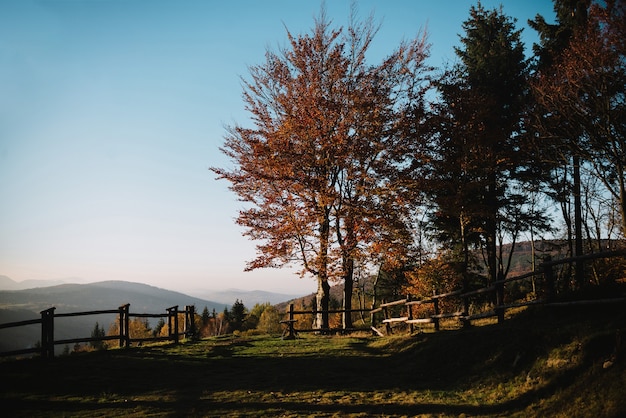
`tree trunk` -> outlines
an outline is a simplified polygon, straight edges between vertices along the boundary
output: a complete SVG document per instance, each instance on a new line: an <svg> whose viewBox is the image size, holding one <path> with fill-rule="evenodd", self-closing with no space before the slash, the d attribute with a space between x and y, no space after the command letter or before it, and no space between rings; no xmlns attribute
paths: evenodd
<svg viewBox="0 0 626 418"><path fill-rule="evenodd" d="M328 315L330 295L329 296L330 287L328 280L328 261L329 239L330 227L329 212L329 208L323 208L319 224L320 238L320 247L318 263L318 288L316 296L316 300L317 310L315 328L320 329L329 329L329 313Z"/></svg>
<svg viewBox="0 0 626 418"><path fill-rule="evenodd" d="M330 286L327 279L320 276L318 279L318 288L316 296L316 303L317 307L316 312L316 318L315 329L329 329L329 316L328 312L329 308L329 301L330 297L329 294Z"/></svg>
<svg viewBox="0 0 626 418"><path fill-rule="evenodd" d="M344 309L342 320L342 325L344 329L352 328L352 313L348 311L352 310L352 298L354 278L353 279L354 267L354 260L349 259L346 264L346 270L344 273L343 309Z"/></svg>
<svg viewBox="0 0 626 418"><path fill-rule="evenodd" d="M583 255L582 219L581 185L580 164L580 158L575 155L573 161L574 211L575 255L573 256L578 257ZM584 286L584 264L582 260L577 260L575 268L575 282L580 289Z"/></svg>

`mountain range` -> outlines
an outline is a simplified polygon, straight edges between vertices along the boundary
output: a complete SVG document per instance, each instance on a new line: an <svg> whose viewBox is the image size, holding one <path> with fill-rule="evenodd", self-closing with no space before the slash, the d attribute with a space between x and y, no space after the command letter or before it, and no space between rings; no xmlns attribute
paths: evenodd
<svg viewBox="0 0 626 418"><path fill-rule="evenodd" d="M279 299L284 296L261 291L249 292L233 290L220 292L216 294L221 300L215 301L200 298L144 284L121 281L109 281L81 284L72 283L58 284L49 287L50 281L33 281L18 283L5 276L0 276L0 324L40 318L41 311L52 307L56 307L55 313L66 313L115 309L129 302L131 313L165 313L166 309L178 305L181 310L187 305L194 305L199 314L206 306L209 311L215 310L219 313L232 305L237 298L242 301L250 309L254 304L253 300L266 302ZM106 329L116 320L115 314L104 314L66 318L58 318L55 322L55 339L62 339L88 337L93 329L96 322ZM0 330L0 351L5 351L26 348L40 340L40 325L29 326L4 329ZM49 286L21 289L24 286L45 284Z"/></svg>

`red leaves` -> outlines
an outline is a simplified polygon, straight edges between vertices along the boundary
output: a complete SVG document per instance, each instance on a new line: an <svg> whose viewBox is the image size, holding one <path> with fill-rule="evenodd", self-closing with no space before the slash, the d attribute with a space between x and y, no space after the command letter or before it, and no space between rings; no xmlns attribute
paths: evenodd
<svg viewBox="0 0 626 418"><path fill-rule="evenodd" d="M257 257L246 268L276 267L296 261L305 271L324 278L340 277L347 257L357 258L364 263L382 250L374 244L388 236L401 236L394 230L408 228L404 222L411 202L405 188L388 187L393 180L400 177L396 158L404 158L406 147L404 111L413 98L424 92L420 85L427 49L424 36L403 44L382 64L371 66L364 61L365 53L376 31L371 21L349 27L346 37L341 29L332 29L322 14L310 35L295 36L288 32L290 48L280 53L267 52L265 63L250 68L250 80L244 82L244 100L255 128L230 127L222 151L231 159L236 169L213 168L219 177L231 181L231 189L250 207L241 211L236 222L246 228L246 236L259 241Z"/></svg>

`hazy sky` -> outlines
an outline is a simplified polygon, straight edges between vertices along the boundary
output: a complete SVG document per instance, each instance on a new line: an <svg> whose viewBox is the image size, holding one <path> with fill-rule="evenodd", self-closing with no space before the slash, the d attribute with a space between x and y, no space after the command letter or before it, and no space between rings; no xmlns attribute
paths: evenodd
<svg viewBox="0 0 626 418"><path fill-rule="evenodd" d="M77 278L88 281L115 280L138 281L174 290L242 288L294 293L311 292L317 288L312 278L299 279L292 271L273 269L244 273L245 262L254 257L254 243L244 238L233 220L241 206L224 181L216 181L209 167L229 164L217 149L223 142L225 124L246 123L248 116L243 109L240 76L248 76L247 66L263 63L265 50L286 45L285 27L295 34L309 32L320 9L321 1L289 0L160 1L156 0L0 0L0 273L15 280ZM363 19L371 13L383 24L370 51L370 63L378 62L405 38L412 38L426 25L432 45L430 64L438 66L454 60L453 46L459 46L458 36L473 0L371 0L356 2ZM484 0L483 5L489 9L503 4L505 14L518 18L518 27L523 28L528 50L537 36L525 23L537 13L553 18L551 0ZM351 0L326 0L327 14L337 26L347 23Z"/></svg>

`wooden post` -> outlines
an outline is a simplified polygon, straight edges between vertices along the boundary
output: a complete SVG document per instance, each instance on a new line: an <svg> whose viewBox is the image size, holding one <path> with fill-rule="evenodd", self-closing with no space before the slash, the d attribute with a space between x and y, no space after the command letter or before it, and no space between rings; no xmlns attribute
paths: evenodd
<svg viewBox="0 0 626 418"><path fill-rule="evenodd" d="M288 319L285 321L287 326L287 335L284 335L283 339L295 339L295 330L294 326L295 322L294 315L294 304L290 303L288 307Z"/></svg>
<svg viewBox="0 0 626 418"><path fill-rule="evenodd" d="M174 340L175 344L179 344L178 323L178 305L167 309L168 313L168 337Z"/></svg>
<svg viewBox="0 0 626 418"><path fill-rule="evenodd" d="M129 314L129 308L130 304L126 304L119 307L119 347L130 347Z"/></svg>
<svg viewBox="0 0 626 418"><path fill-rule="evenodd" d="M124 304L124 311L125 333L125 346L126 348L130 347L131 336L130 335L130 321L129 308L130 304L126 304L125 306Z"/></svg>
<svg viewBox="0 0 626 418"><path fill-rule="evenodd" d="M41 357L44 358L50 359L54 357L54 314L55 306L46 310L40 312L41 316Z"/></svg>
<svg viewBox="0 0 626 418"><path fill-rule="evenodd" d="M392 333L392 328L390 322L386 322L385 325L386 325L386 329L387 335L393 334ZM389 314L388 307L384 306L383 308L384 320L389 319Z"/></svg>
<svg viewBox="0 0 626 418"><path fill-rule="evenodd" d="M412 305L407 302L411 302L411 296L410 294L406 296L407 305L406 303L407 311L407 317L409 321L413 319L412 309ZM411 335L414 331L414 326L413 324L409 322L409 332Z"/></svg>
<svg viewBox="0 0 626 418"><path fill-rule="evenodd" d="M125 340L124 323L125 323L124 318L124 306L121 306L118 308L119 312L118 318L119 330L119 348L124 347Z"/></svg>
<svg viewBox="0 0 626 418"><path fill-rule="evenodd" d="M546 294L545 298L547 303L551 303L556 299L555 284L554 273L552 267L550 263L551 259L549 255L545 257L545 261L540 265L540 268L543 273L544 279L545 292Z"/></svg>
<svg viewBox="0 0 626 418"><path fill-rule="evenodd" d="M469 318L469 310L470 304L469 297L465 296L463 298L463 312L462 321L463 327L467 327L471 326L471 322L465 318ZM467 276L467 271L464 272L463 287L463 293L469 292L469 279Z"/></svg>
<svg viewBox="0 0 626 418"><path fill-rule="evenodd" d="M435 331L439 331L440 330L440 326L439 322L440 318L437 316L440 314L439 307L439 300L440 299L437 298L433 299L434 314L435 316L433 320Z"/></svg>
<svg viewBox="0 0 626 418"><path fill-rule="evenodd" d="M496 312L499 324L503 323L505 318L504 299L504 279L499 272L498 278L498 282L496 284Z"/></svg>
<svg viewBox="0 0 626 418"><path fill-rule="evenodd" d="M186 338L193 339L195 336L195 308L194 304L189 306L185 306L185 314L184 333Z"/></svg>

